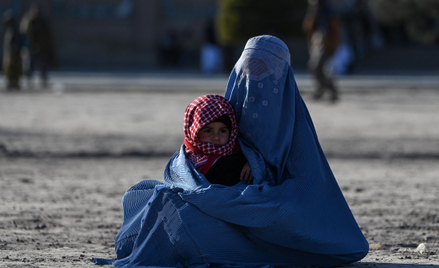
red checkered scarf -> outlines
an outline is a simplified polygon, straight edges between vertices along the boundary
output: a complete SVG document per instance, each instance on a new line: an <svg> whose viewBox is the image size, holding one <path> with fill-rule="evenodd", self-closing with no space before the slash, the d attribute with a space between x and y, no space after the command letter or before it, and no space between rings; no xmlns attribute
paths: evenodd
<svg viewBox="0 0 439 268"><path fill-rule="evenodd" d="M220 157L229 155L238 149L239 149L237 142L237 125L233 109L228 100L221 96L209 94L210 95L204 95L199 97L189 104L185 111L184 122L184 127L185 139L184 139L186 155L190 161L201 173L206 174L208 170ZM217 147L210 143L199 142L198 135L201 128L217 119L224 114L228 115L232 123L232 127L228 143L220 147Z"/></svg>

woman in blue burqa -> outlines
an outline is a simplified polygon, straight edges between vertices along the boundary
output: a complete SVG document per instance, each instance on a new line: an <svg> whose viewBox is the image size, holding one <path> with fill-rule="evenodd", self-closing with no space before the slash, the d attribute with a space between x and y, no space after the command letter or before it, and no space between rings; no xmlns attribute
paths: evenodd
<svg viewBox="0 0 439 268"><path fill-rule="evenodd" d="M117 260L94 259L97 264L112 264L117 267L223 267L304 266L331 267L358 261L368 253L368 244L353 216L335 179L320 145L309 113L299 93L290 63L290 53L284 42L273 36L263 35L249 39L229 78L225 95L234 109L238 126L238 138L242 151L250 164L254 179L252 184L238 183L232 186L212 184L187 160L183 146L174 154L165 168L163 181L143 180L127 191L123 198L124 221L115 243Z"/></svg>

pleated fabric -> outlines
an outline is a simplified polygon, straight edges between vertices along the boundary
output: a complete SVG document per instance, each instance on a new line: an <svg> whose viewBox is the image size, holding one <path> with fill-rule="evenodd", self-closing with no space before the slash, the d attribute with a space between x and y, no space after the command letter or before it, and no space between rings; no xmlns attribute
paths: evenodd
<svg viewBox="0 0 439 268"><path fill-rule="evenodd" d="M112 264L117 267L272 267L280 266L301 267L307 266L331 267L358 261L368 253L368 245L347 204L328 164L320 145L308 111L299 93L289 61L288 47L278 38L271 36L258 36L249 40L230 77L225 96L233 106L238 124L241 147L251 166L255 179L252 185L238 184L230 187L210 184L202 174L198 172L186 158L183 146L174 154L165 168L164 181L144 180L127 191L123 198L124 223L115 241L117 260L94 259L97 264Z"/></svg>

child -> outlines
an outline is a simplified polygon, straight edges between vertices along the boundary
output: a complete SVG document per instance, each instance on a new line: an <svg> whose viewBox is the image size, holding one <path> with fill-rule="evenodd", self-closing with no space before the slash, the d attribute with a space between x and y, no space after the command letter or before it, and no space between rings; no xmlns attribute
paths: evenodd
<svg viewBox="0 0 439 268"><path fill-rule="evenodd" d="M247 184L251 184L253 179L250 166L240 148L237 138L237 126L233 109L228 100L219 95L205 95L199 97L189 104L185 111L184 124L184 131L185 135L184 146L186 156L196 169L203 174L210 183L231 186L241 181Z"/></svg>

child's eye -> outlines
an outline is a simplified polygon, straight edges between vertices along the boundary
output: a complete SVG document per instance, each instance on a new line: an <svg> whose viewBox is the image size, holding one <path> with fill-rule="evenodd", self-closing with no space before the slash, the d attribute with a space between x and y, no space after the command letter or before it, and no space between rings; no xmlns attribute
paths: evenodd
<svg viewBox="0 0 439 268"><path fill-rule="evenodd" d="M201 131L203 131L203 133L209 133L212 131L209 129L205 129Z"/></svg>
<svg viewBox="0 0 439 268"><path fill-rule="evenodd" d="M223 129L219 131L221 131L221 133L227 133L229 131L227 129Z"/></svg>

